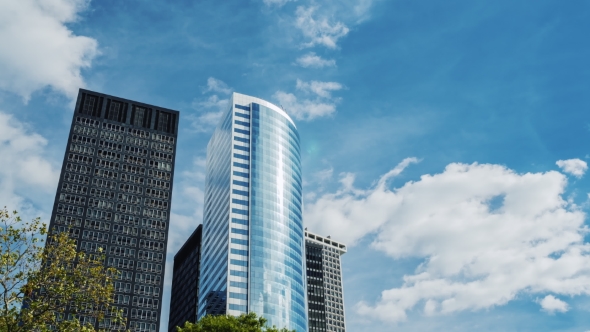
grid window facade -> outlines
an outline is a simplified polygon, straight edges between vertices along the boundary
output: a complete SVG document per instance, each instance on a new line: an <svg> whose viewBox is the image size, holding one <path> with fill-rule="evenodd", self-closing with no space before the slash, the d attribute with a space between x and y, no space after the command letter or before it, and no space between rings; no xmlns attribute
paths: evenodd
<svg viewBox="0 0 590 332"><path fill-rule="evenodd" d="M346 246L340 243L334 241L329 238L325 238L307 231L305 232L306 244L306 269L308 304L309 332L345 332L345 317L342 279L341 260L341 255L346 252Z"/></svg>
<svg viewBox="0 0 590 332"><path fill-rule="evenodd" d="M310 243L306 243L306 270L307 284L308 306L309 332L326 332L326 320L323 269L323 259L322 246Z"/></svg>
<svg viewBox="0 0 590 332"><path fill-rule="evenodd" d="M157 332L159 327L165 264L165 255L168 235L174 159L176 149L177 123L169 124L164 131L156 129L155 119L147 111L139 126L134 123L128 110L137 108L152 109L156 107L85 90L80 90L69 137L55 203L49 228L51 232L68 232L71 237L77 240L78 250L93 253L101 251L106 256L105 265L117 268L121 273L115 284L115 302L127 319L127 326L116 325L108 315L103 321L94 323L101 329ZM167 167L163 170L155 166L150 153L163 150L170 156ZM168 118L175 121L178 117L178 111L158 109L159 114L168 114ZM138 139L143 141L144 156L138 157L135 148ZM158 181L158 197L154 200L149 184Z"/></svg>

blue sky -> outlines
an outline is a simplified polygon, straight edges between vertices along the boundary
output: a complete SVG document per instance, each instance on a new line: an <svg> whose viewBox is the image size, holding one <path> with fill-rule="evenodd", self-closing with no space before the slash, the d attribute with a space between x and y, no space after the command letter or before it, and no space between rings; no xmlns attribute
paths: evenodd
<svg viewBox="0 0 590 332"><path fill-rule="evenodd" d="M41 216L47 221L53 200L78 87L82 87L181 111L167 271L174 253L202 219L205 149L211 132L232 91L259 97L283 106L295 118L301 137L305 187L305 222L308 229L350 244L348 253L343 256L346 320L348 331L590 331L590 246L588 234L589 183L585 174L590 151L585 143L590 139L590 47L587 41L590 4L585 1L479 1L339 0L165 1L0 0L0 143L0 203L29 217ZM163 311L163 326L167 325L167 299Z"/></svg>

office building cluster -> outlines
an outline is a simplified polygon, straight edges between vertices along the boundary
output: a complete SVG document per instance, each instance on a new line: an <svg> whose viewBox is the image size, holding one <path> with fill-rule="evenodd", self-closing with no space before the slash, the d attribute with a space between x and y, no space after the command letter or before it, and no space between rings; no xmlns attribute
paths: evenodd
<svg viewBox="0 0 590 332"><path fill-rule="evenodd" d="M341 261L340 256L346 252L346 246L327 237L314 234L303 228L302 205L302 177L299 136L295 123L282 109L266 101L234 92L227 110L208 143L203 224L199 225L174 257L169 323L169 331L207 315L236 315L253 312L266 318L269 324L301 332L331 331L345 332ZM114 305L121 309L127 326L118 325L108 317L100 322L92 322L100 329L151 332L159 331L176 149L179 115L176 111L80 89L74 114L50 225L50 232L69 231L80 251L106 253L106 264L122 272L115 284L116 292Z"/></svg>

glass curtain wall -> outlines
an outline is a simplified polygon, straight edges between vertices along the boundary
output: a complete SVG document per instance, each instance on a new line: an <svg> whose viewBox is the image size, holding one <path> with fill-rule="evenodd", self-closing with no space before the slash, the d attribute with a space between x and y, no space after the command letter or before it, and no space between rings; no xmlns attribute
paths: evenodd
<svg viewBox="0 0 590 332"><path fill-rule="evenodd" d="M228 228L231 172L232 134L232 114L231 109L223 116L223 120L215 131L208 145L207 154L207 172L205 194L205 202L203 222L202 253L200 288L198 318L207 314L225 314L227 302L227 286L228 244L229 237Z"/></svg>
<svg viewBox="0 0 590 332"><path fill-rule="evenodd" d="M256 103L251 104L251 140L250 223L250 271L249 310L262 315L267 319L269 324L302 332L307 330L306 293L304 275L305 270L304 259L304 234L302 222L302 183L299 138L296 128L287 117L277 111Z"/></svg>
<svg viewBox="0 0 590 332"><path fill-rule="evenodd" d="M254 312L265 317L269 324L302 332L307 332L307 321L304 248L304 232L302 222L302 183L299 138L297 130L287 114L279 108L257 98L234 93L231 99L230 109L223 117L208 146L207 172L203 226L202 262L199 301L199 318L207 314L225 314L238 315L245 312Z"/></svg>

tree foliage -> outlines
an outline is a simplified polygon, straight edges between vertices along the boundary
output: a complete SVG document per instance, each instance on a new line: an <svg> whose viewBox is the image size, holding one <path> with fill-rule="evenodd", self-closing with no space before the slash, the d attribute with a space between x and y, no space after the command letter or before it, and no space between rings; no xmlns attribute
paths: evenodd
<svg viewBox="0 0 590 332"><path fill-rule="evenodd" d="M185 322L184 327L177 327L177 332L293 332L295 331L290 331L285 328L279 329L275 327L267 327L266 324L267 320L263 317L259 317L253 312L247 314L243 314L237 317L228 315L221 315L215 316L209 315L204 317L196 323Z"/></svg>
<svg viewBox="0 0 590 332"><path fill-rule="evenodd" d="M5 207L0 213L0 332L12 332L45 331L52 329L59 331L95 331L94 323L107 317L115 321L120 320L120 313L112 306L114 291L113 277L117 276L118 270L104 267L104 254L99 250L94 254L77 253L75 241L68 236L69 231L48 235L45 225L38 218L28 222L22 221L17 212L9 213ZM43 242L47 234L47 243Z"/></svg>

